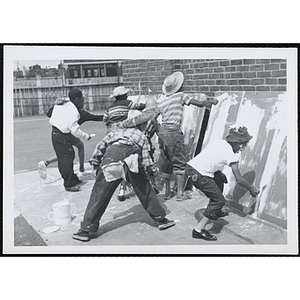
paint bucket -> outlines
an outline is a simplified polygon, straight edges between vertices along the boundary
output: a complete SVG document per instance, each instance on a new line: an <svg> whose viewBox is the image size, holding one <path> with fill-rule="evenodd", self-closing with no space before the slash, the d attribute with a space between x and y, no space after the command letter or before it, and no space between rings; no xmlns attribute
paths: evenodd
<svg viewBox="0 0 300 300"><path fill-rule="evenodd" d="M70 206L69 202L63 201L61 202L59 202L52 205L52 210L48 215L48 219L51 221L55 221L53 222L57 225L66 225L71 222L70 207Z"/></svg>

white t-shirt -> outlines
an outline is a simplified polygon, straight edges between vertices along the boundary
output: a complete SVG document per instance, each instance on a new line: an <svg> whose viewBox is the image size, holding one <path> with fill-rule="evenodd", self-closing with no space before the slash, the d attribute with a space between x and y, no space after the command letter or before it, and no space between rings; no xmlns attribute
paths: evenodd
<svg viewBox="0 0 300 300"><path fill-rule="evenodd" d="M69 101L62 105L55 105L51 116L50 121L49 119L50 124L58 128L61 132L65 133L69 133L71 132L75 137L80 138L84 138L87 140L90 136L86 133L85 133L79 129L79 124L77 123L80 117L79 113L75 105L70 101Z"/></svg>
<svg viewBox="0 0 300 300"><path fill-rule="evenodd" d="M222 171L225 165L230 165L230 163L238 162L240 158L240 153L234 153L230 144L225 140L215 140L207 145L206 148L191 160L187 163L191 166L204 176L214 177L214 173L219 170Z"/></svg>

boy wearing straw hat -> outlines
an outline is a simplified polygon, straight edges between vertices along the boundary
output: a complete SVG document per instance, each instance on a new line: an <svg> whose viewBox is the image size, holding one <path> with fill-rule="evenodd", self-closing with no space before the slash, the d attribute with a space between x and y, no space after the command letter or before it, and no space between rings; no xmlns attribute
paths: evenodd
<svg viewBox="0 0 300 300"><path fill-rule="evenodd" d="M186 93L183 92L183 88L184 76L182 72L177 71L167 77L164 81L162 88L164 94L158 101L158 109L162 118L162 122L159 134L161 141L172 166L173 172L176 178L177 184L177 201L184 200L183 192L185 183L185 169L187 161L185 150L183 134L181 130L181 126L183 117L183 105L194 105L200 107L205 107L218 104L218 100L214 99L210 101L207 98L205 94L201 94L200 101L194 98L189 97ZM162 177L167 179L171 175L163 172Z"/></svg>
<svg viewBox="0 0 300 300"><path fill-rule="evenodd" d="M223 190L224 181L216 180L216 171L224 175L226 174L221 173L225 165L230 166L238 184L247 189L253 197L256 197L260 191L253 186L250 185L241 175L238 163L240 159L240 151L244 150L248 143L252 138L246 127L241 127L238 129L234 128L230 129L229 134L226 138L226 140L221 140L221 139L210 142L203 151L188 162L186 169L186 173L192 180L194 186L199 189L210 199L202 218L196 227L192 232L192 237L212 241L218 240L215 236L209 233L205 228L206 224L211 220L216 220L220 217L228 216L228 212L222 210L226 200L222 194Z"/></svg>

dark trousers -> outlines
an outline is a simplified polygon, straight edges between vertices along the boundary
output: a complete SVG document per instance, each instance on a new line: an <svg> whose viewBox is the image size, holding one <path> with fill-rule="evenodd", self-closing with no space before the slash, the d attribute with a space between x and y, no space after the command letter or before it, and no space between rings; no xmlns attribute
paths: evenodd
<svg viewBox="0 0 300 300"><path fill-rule="evenodd" d="M122 180L121 178L111 182L106 182L103 172L100 170L92 190L91 194L84 216L83 220L81 223L81 229L90 232L96 232L98 229L100 220L106 209L116 189ZM161 205L157 196L147 177L143 166L139 164L139 173L134 173L129 170L126 164L124 165L126 180L131 183L134 190L145 210L149 213L150 217L157 221L161 220L166 216L166 212Z"/></svg>
<svg viewBox="0 0 300 300"><path fill-rule="evenodd" d="M210 177L201 175L201 174L188 165L186 169L188 176L192 176L192 182L195 187L200 190L210 199L208 204L203 214L206 217L215 221L218 217L218 215L222 208L225 204L226 200L222 194L224 183L220 177L216 175L214 179Z"/></svg>
<svg viewBox="0 0 300 300"><path fill-rule="evenodd" d="M163 171L167 174L174 170L174 174L183 174L184 172L187 161L183 133L179 130L167 130L162 128L159 133L159 137L161 140L161 144L164 148L166 158L169 160L165 162L164 168L167 170Z"/></svg>
<svg viewBox="0 0 300 300"><path fill-rule="evenodd" d="M67 188L71 187L75 185L80 181L74 172L73 167L73 163L75 156L75 152L72 145L72 137L71 133L63 133L55 127L53 125L52 130L52 144L56 154L58 161L58 168L61 175L64 181L64 187Z"/></svg>

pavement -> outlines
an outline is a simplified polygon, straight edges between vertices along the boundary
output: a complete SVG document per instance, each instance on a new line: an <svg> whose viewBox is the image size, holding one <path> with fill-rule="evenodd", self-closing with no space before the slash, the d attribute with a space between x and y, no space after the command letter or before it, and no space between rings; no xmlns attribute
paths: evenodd
<svg viewBox="0 0 300 300"><path fill-rule="evenodd" d="M68 254L76 253L83 254L87 253L108 254L228 254L261 253L269 252L275 246L283 246L287 244L287 231L273 224L250 215L246 215L229 205L229 215L216 221L211 222L206 226L219 240L210 242L191 238L192 230L200 219L208 200L200 191L194 190L191 200L177 201L175 197L165 201L163 190L158 196L167 213L168 218L175 220L177 225L166 230L158 230L155 223L144 210L134 193L130 193L130 198L123 202L117 200L118 189L112 198L102 218L98 232L94 234L89 242L83 242L72 239L72 234L78 231L95 180L90 166L86 164L86 170L82 179L87 183L82 186L82 191L74 193L65 191L61 177L56 167L47 167L47 179L41 179L37 170L14 174L15 197L14 202L14 245L17 252ZM52 208L52 204L61 201L69 201L71 209L71 221L68 225L59 226L55 232L46 232L56 224L47 217ZM75 165L74 171L79 167Z"/></svg>

